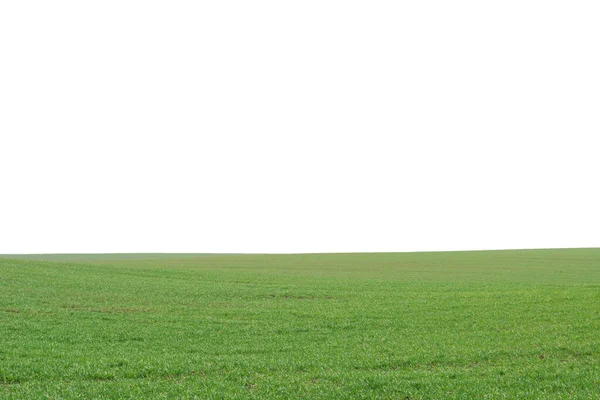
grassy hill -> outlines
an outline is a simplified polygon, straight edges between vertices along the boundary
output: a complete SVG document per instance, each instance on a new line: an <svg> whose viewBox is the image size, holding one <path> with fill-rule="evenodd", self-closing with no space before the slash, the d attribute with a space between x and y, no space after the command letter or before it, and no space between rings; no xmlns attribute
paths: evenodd
<svg viewBox="0 0 600 400"><path fill-rule="evenodd" d="M89 255L0 255L0 398L349 398L430 399L453 398L600 398L600 249L571 249L417 253L311 254L301 255L121 254Z"/></svg>

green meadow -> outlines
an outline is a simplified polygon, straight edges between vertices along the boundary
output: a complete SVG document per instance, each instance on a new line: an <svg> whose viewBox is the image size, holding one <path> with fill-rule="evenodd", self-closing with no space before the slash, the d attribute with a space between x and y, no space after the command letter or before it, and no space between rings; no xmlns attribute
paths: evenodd
<svg viewBox="0 0 600 400"><path fill-rule="evenodd" d="M600 249L450 252L275 255L146 254L0 256L0 399L139 399L144 398L255 399L600 399Z"/></svg>

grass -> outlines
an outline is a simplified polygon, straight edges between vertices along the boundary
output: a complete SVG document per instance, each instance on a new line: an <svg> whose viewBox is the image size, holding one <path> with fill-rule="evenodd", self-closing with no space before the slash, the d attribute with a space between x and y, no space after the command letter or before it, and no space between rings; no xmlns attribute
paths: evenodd
<svg viewBox="0 0 600 400"><path fill-rule="evenodd" d="M600 249L467 252L280 255L117 254L109 255L9 255L0 257L0 398L180 398L431 399L600 398Z"/></svg>

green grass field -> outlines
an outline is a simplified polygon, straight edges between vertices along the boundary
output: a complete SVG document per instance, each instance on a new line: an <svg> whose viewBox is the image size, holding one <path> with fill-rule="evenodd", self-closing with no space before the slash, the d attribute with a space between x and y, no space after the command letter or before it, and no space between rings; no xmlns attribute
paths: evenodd
<svg viewBox="0 0 600 400"><path fill-rule="evenodd" d="M1 256L0 261L0 398L157 398L414 399L570 399L600 399L600 249L465 252L281 255L213 255L173 254Z"/></svg>

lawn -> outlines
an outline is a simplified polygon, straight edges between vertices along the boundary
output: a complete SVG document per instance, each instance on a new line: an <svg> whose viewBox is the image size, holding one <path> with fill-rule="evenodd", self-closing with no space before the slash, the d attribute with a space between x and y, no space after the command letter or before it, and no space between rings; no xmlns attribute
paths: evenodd
<svg viewBox="0 0 600 400"><path fill-rule="evenodd" d="M143 254L0 256L0 398L138 398L385 399L576 399L600 399L600 249L461 252L276 255Z"/></svg>

